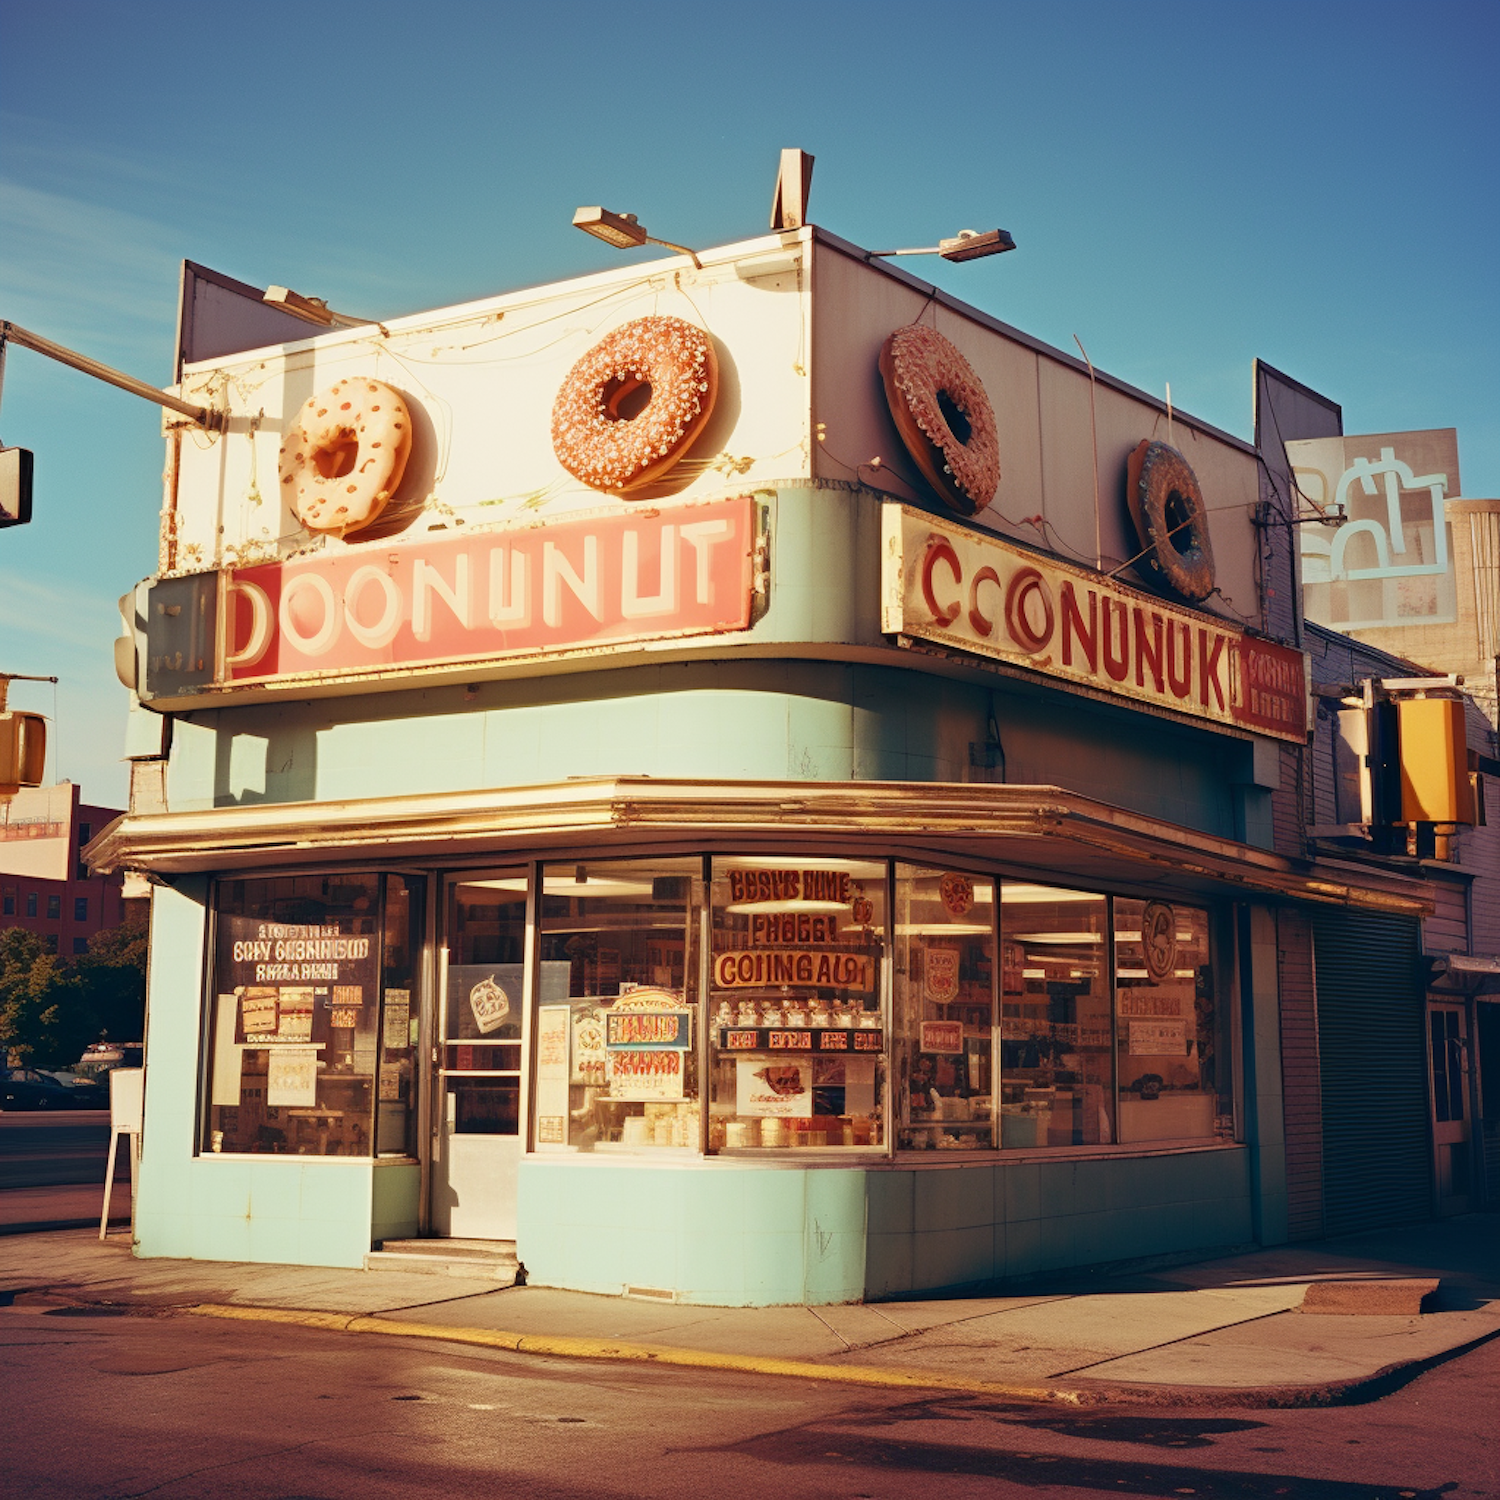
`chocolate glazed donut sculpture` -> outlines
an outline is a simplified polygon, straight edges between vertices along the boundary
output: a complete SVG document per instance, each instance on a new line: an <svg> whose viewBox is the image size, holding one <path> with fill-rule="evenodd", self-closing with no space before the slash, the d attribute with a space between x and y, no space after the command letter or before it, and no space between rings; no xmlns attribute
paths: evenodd
<svg viewBox="0 0 1500 1500"><path fill-rule="evenodd" d="M947 505L961 515L973 515L987 506L995 495L1000 478L998 437L993 410L981 379L958 349L945 337L929 326L912 324L892 332L881 349L879 365L888 405L902 442L928 482Z"/></svg>
<svg viewBox="0 0 1500 1500"><path fill-rule="evenodd" d="M712 342L702 330L676 317L648 316L618 327L577 362L560 388L553 407L551 431L555 455L568 472L591 488L622 493L650 484L671 469L697 437L713 411L718 389L718 368Z"/></svg>
<svg viewBox="0 0 1500 1500"><path fill-rule="evenodd" d="M1129 457L1127 467L1127 506L1143 555L1136 561L1138 571L1190 603L1205 601L1215 586L1214 565L1206 510L1196 475L1182 454L1168 445L1143 439Z"/></svg>

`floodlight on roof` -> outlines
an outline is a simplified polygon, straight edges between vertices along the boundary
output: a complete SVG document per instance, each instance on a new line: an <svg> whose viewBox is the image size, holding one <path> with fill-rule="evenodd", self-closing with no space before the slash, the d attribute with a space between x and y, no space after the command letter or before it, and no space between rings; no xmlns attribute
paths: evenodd
<svg viewBox="0 0 1500 1500"><path fill-rule="evenodd" d="M938 255L949 261L960 262L981 258L1015 249L1017 244L1011 234L1001 228L984 232L964 229L956 236L940 240L937 246L929 247L866 252L866 259L916 255Z"/></svg>
<svg viewBox="0 0 1500 1500"><path fill-rule="evenodd" d="M701 269L701 263L696 252L685 246L650 236L634 214L618 214L597 205L579 207L572 218L573 225L610 245L619 249L635 248L647 243L653 243L689 256L696 268Z"/></svg>
<svg viewBox="0 0 1500 1500"><path fill-rule="evenodd" d="M273 285L267 288L262 299L265 303L313 325L325 328L337 327L342 328L373 325L385 329L374 320L355 317L337 312L330 308L324 299L304 296L286 287Z"/></svg>

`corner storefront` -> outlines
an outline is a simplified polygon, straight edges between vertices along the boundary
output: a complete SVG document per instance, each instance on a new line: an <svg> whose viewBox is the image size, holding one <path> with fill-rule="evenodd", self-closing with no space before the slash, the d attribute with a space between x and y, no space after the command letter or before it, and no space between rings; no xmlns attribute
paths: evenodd
<svg viewBox="0 0 1500 1500"><path fill-rule="evenodd" d="M155 882L139 1254L358 1266L373 1244L421 1235L512 1241L532 1283L723 1304L843 1301L1001 1281L1058 1268L1275 1240L1284 1221L1273 915L1279 905L1421 912L1396 882L1333 883L1269 851L1279 744L1302 744L1309 722L1305 660L1233 613L1023 544L1007 515L1030 505L1122 560L1141 552L1123 514L1092 512L1100 481L1075 462L1097 428L1102 462L1123 473L1161 418L1153 402L810 230L702 255L702 268L608 275L391 324L188 365L181 388L226 404L228 434L204 449L175 440L159 575L136 589L131 623L141 774L162 792L101 835L90 858ZM540 400L632 321L641 301L698 309L713 337L716 398L671 487L616 494L576 466ZM356 376L409 402L415 489L397 523L331 531L303 500L295 413ZM993 434L1016 474L962 515L879 451L916 442L870 389L883 339L925 317L964 363L966 448ZM1243 602L1254 597L1254 450L1177 414L1178 434L1217 503L1198 507L1195 563ZM259 465L288 479L275 525L244 497ZM478 403L503 399L516 421L510 447L495 448ZM500 325L505 358L477 360L470 333Z"/></svg>

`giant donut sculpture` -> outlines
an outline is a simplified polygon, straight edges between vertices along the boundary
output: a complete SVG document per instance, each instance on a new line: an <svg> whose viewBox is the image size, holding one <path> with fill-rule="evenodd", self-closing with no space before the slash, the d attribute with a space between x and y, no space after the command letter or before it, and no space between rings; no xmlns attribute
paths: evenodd
<svg viewBox="0 0 1500 1500"><path fill-rule="evenodd" d="M1143 439L1130 455L1127 466L1127 505L1143 555L1136 561L1137 570L1184 599L1196 603L1205 600L1215 587L1214 564L1206 510L1196 475L1181 453L1166 444Z"/></svg>
<svg viewBox="0 0 1500 1500"><path fill-rule="evenodd" d="M718 366L712 343L704 331L677 317L647 316L618 327L577 362L557 393L552 412L552 442L557 459L570 474L592 488L620 493L643 487L662 477L683 456L711 416L718 392ZM645 390L647 398L640 410L632 410Z"/></svg>
<svg viewBox="0 0 1500 1500"><path fill-rule="evenodd" d="M349 377L314 395L303 405L278 454L279 483L299 520L309 531L344 535L365 528L378 518L400 483L411 449L412 420L404 399L387 384L364 377Z"/></svg>
<svg viewBox="0 0 1500 1500"><path fill-rule="evenodd" d="M963 355L948 339L929 326L912 324L892 332L880 351L879 366L888 404L899 435L918 468L946 504L961 515L972 515L985 508L995 496L1000 478L999 450L995 416L981 379Z"/></svg>

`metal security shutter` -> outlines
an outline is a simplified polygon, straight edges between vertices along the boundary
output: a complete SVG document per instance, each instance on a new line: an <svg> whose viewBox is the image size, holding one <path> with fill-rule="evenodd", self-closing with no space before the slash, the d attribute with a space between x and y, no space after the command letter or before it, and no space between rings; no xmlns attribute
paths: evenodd
<svg viewBox="0 0 1500 1500"><path fill-rule="evenodd" d="M1419 973L1419 940L1416 922L1352 913L1317 913L1313 920L1322 1103L1324 1233L1331 1235L1421 1219L1431 1216L1431 1156L1424 1027L1424 992Z"/></svg>

